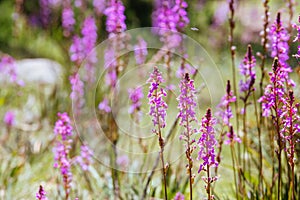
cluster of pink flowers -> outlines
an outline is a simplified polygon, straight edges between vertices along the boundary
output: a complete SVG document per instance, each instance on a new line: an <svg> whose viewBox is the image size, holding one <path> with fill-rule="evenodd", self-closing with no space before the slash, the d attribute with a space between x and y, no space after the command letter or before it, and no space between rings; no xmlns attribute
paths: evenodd
<svg viewBox="0 0 300 200"><path fill-rule="evenodd" d="M58 113L59 118L55 124L54 131L54 133L56 137L56 141L55 146L53 150L54 154L54 159L55 161L54 166L55 168L59 168L63 179L63 183L65 191L67 198L69 195L71 186L72 178L71 165L71 161L69 157L69 152L71 148L72 140L71 138L72 134L72 130L73 130L70 119L67 113Z"/></svg>
<svg viewBox="0 0 300 200"><path fill-rule="evenodd" d="M163 29L168 29L172 31L177 31L176 26L176 21L171 5L169 1L164 0L161 4L153 14L153 26L156 27ZM167 32L167 30L161 30L161 32L159 33L163 34Z"/></svg>
<svg viewBox="0 0 300 200"><path fill-rule="evenodd" d="M127 29L125 21L126 18L124 14L125 8L121 0L109 0L107 7L104 11L104 13L106 16L106 30L109 34L109 45L105 51L104 61L107 72L105 76L106 84L112 88L115 88L117 81L117 77L119 68L122 68L116 60L117 55L121 49L125 48L125 44L126 38L126 34L121 34Z"/></svg>
<svg viewBox="0 0 300 200"><path fill-rule="evenodd" d="M92 51L96 45L97 39L97 28L94 17L87 17L84 21L82 27L81 33L83 38L79 38L81 37L75 35L73 38L73 42L71 46L70 47L70 55L71 61L72 61L78 66L82 63L85 58L86 58L86 62L84 64L86 75L85 79L90 83L94 83L94 74L95 68L94 70L95 65L97 62L97 56L95 51Z"/></svg>
<svg viewBox="0 0 300 200"><path fill-rule="evenodd" d="M230 104L236 101L236 97L233 95L233 91L231 89L231 85L229 79L227 82L226 93L221 99L220 104L217 106L218 110L215 115L222 119L221 120L223 124L224 125L229 126L231 125L230 120L232 118L233 118L232 110Z"/></svg>
<svg viewBox="0 0 300 200"><path fill-rule="evenodd" d="M11 111L7 111L5 114L5 115L3 120L6 125L6 126L11 127L14 125L15 121L15 113Z"/></svg>
<svg viewBox="0 0 300 200"><path fill-rule="evenodd" d="M281 105L281 102L285 102L285 100L284 95L286 91L285 92L286 73L285 69L281 64L277 58L275 58L273 65L273 71L269 73L270 77L270 84L267 85L264 91L264 95L257 101L261 103L262 103L262 107L263 111L262 116L267 117L271 115L271 110L274 109L276 113L280 114L282 112L281 110L281 106L279 106L279 102Z"/></svg>
<svg viewBox="0 0 300 200"><path fill-rule="evenodd" d="M24 86L24 82L23 81L18 79L16 69L16 63L14 58L8 55L4 55L1 59L0 64L0 74L3 74L6 79L7 77L9 82L18 84L20 86Z"/></svg>
<svg viewBox="0 0 300 200"><path fill-rule="evenodd" d="M150 76L150 77L147 81L147 83L150 83L149 91L148 96L147 96L149 100L150 110L149 114L152 118L152 123L153 121L154 126L158 126L159 129L165 127L166 123L166 119L165 119L167 114L166 109L167 111L168 106L164 100L162 99L167 95L165 91L160 85L161 83L165 82L160 72L157 67L154 67L154 69ZM152 130L155 132L156 134L156 130Z"/></svg>
<svg viewBox="0 0 300 200"><path fill-rule="evenodd" d="M108 33L118 33L122 32L126 30L126 26L125 21L126 18L124 14L125 8L121 0L110 0L110 1L107 8L105 9L104 13L107 17L106 24L106 29Z"/></svg>
<svg viewBox="0 0 300 200"><path fill-rule="evenodd" d="M200 166L198 172L199 173L203 170L208 170L204 167L216 167L218 166L218 162L216 160L215 149L217 145L217 142L215 138L215 131L213 126L214 126L216 122L215 118L212 117L211 109L208 109L204 117L202 118L201 127L199 131L202 134L198 142L199 147L198 160L202 160L203 162Z"/></svg>
<svg viewBox="0 0 300 200"><path fill-rule="evenodd" d="M111 112L111 108L109 104L109 100L106 98L105 97L102 101L102 102L99 103L98 108L99 110L105 113L107 113Z"/></svg>
<svg viewBox="0 0 300 200"><path fill-rule="evenodd" d="M175 5L173 7L172 11L178 15L174 16L176 17L177 24L177 28L179 31L184 29L187 25L188 23L189 25L189 20L186 9L187 9L188 5L184 0L175 0Z"/></svg>
<svg viewBox="0 0 300 200"><path fill-rule="evenodd" d="M36 199L39 200L46 200L49 198L46 197L46 193L43 187L40 185L39 190L36 194Z"/></svg>
<svg viewBox="0 0 300 200"><path fill-rule="evenodd" d="M196 101L196 91L194 85L194 81L190 78L188 73L186 73L183 77L180 83L180 94L178 98L177 99L179 103L178 105L179 113L177 117L177 118L181 119L180 120L179 124L185 128L185 130L181 137L181 138L185 140L190 137L190 136L196 132L196 130L192 128L191 124L193 123L191 122L197 122L196 116L196 112L195 112L197 104Z"/></svg>
<svg viewBox="0 0 300 200"><path fill-rule="evenodd" d="M71 88L72 92L71 92L70 96L73 102L73 110L75 114L78 114L82 107L84 103L84 98L83 100L84 92L84 84L80 79L80 77L78 73L74 73L76 74L71 75L69 79L71 84Z"/></svg>
<svg viewBox="0 0 300 200"><path fill-rule="evenodd" d="M87 171L89 167L93 162L93 151L86 145L82 145L81 147L81 151L79 156L76 157L76 161L81 167L83 171Z"/></svg>
<svg viewBox="0 0 300 200"><path fill-rule="evenodd" d="M141 38L139 38L138 41L137 45L134 46L134 52L137 65L141 65L145 63L147 55L148 55L147 44L145 40Z"/></svg>
<svg viewBox="0 0 300 200"><path fill-rule="evenodd" d="M185 199L183 194L179 192L177 192L174 198L174 200L184 200Z"/></svg>
<svg viewBox="0 0 300 200"><path fill-rule="evenodd" d="M174 5L171 1L165 0L163 1L158 1L156 2L154 11L152 15L152 23L154 27L158 27L160 29L156 32L161 36L161 40L166 44L169 49L175 48L179 46L182 40L182 39L181 35L177 33L183 31L184 27L186 27L189 22L189 19L187 15L186 9L188 5L184 0L176 0Z"/></svg>
<svg viewBox="0 0 300 200"><path fill-rule="evenodd" d="M296 137L295 137L297 133L300 133L300 126L299 121L300 123L300 117L298 113L299 108L299 104L295 102L294 94L293 91L289 91L289 93L286 98L288 98L287 99L282 107L281 120L282 118L282 125L281 134L283 139L284 137L288 144L286 148L286 150L288 153L289 162L291 165L294 164L295 145L299 140L297 141Z"/></svg>
<svg viewBox="0 0 300 200"><path fill-rule="evenodd" d="M69 152L71 148L71 146L72 140L67 140L65 141L56 141L56 144L53 150L54 152L54 160L55 158L54 168L59 168L60 170L61 176L62 174L63 183L66 195L69 195L71 187L71 184L73 176L71 170L71 161L69 157Z"/></svg>
<svg viewBox="0 0 300 200"><path fill-rule="evenodd" d="M76 65L80 65L83 60L85 57L84 51L84 47L81 41L81 38L78 36L74 36L73 38L73 42L71 46L70 47L70 51L69 49L70 55L71 62L72 61L76 63Z"/></svg>
<svg viewBox="0 0 300 200"><path fill-rule="evenodd" d="M170 1L165 0L161 3L156 5L156 10L154 11L152 16L153 26L156 27L163 29L168 29L172 31L182 31L184 27L186 27L189 22L189 19L187 15L186 9L189 5L183 0L176 0L174 6L173 4L172 6ZM163 34L167 32L167 30L162 30L161 34Z"/></svg>
<svg viewBox="0 0 300 200"><path fill-rule="evenodd" d="M255 69L254 68L256 64L256 60L252 53L252 50L250 44L248 47L248 50L242 62L239 67L241 75L244 77L244 80L241 80L239 85L240 87L240 91L245 93L249 93L253 91L254 89L253 87L256 77Z"/></svg>
<svg viewBox="0 0 300 200"><path fill-rule="evenodd" d="M95 21L95 20L93 17L89 16L84 20L83 25L81 32L83 37L82 38L82 42L85 48L87 54L94 48L97 40L97 27Z"/></svg>
<svg viewBox="0 0 300 200"><path fill-rule="evenodd" d="M128 89L129 98L131 102L131 105L128 111L131 115L132 114L135 112L139 112L141 108L142 103L141 100L144 96L142 89L142 87L138 87L133 89Z"/></svg>
<svg viewBox="0 0 300 200"><path fill-rule="evenodd" d="M76 22L74 15L74 13L70 0L66 0L63 4L62 15L62 24L63 32L64 36L69 37L73 31L74 30L74 26Z"/></svg>
<svg viewBox="0 0 300 200"><path fill-rule="evenodd" d="M57 115L59 119L59 120L56 121L54 129L54 133L57 137L61 136L62 140L64 141L68 139L73 133L72 134L73 128L71 124L71 121L67 113L66 112L64 113L58 113Z"/></svg>
<svg viewBox="0 0 300 200"><path fill-rule="evenodd" d="M83 37L81 38L78 36L74 36L73 39L73 43L70 48L71 61L75 62L80 64L83 60L92 50L95 47L97 39L97 27L95 23L95 19L92 17L88 17L84 20L81 33Z"/></svg>
<svg viewBox="0 0 300 200"><path fill-rule="evenodd" d="M288 44L290 37L286 29L283 25L281 19L280 15L282 14L278 13L277 18L270 28L269 37L271 49L271 57L273 58L277 57L281 67L281 72L284 77L288 83L289 85L293 86L295 85L292 80L291 81L288 77L288 72L289 74L292 70L288 64L287 61L289 58L289 44Z"/></svg>
<svg viewBox="0 0 300 200"><path fill-rule="evenodd" d="M289 50L289 47L288 42L290 37L286 29L283 25L281 19L281 13L278 13L275 21L272 25L269 33L269 37L271 45L271 54L272 58L278 57L280 62L286 67L287 67L286 62L289 58L288 54Z"/></svg>
<svg viewBox="0 0 300 200"><path fill-rule="evenodd" d="M116 55L116 53L114 49L110 47L105 50L105 53L104 57L105 63L104 65L107 70L107 72L105 76L105 79L106 85L110 86L114 89L117 83L117 63L115 59Z"/></svg>
<svg viewBox="0 0 300 200"><path fill-rule="evenodd" d="M40 12L40 17L42 25L45 27L50 23L51 15L52 11L51 10L51 5L50 0L39 0Z"/></svg>

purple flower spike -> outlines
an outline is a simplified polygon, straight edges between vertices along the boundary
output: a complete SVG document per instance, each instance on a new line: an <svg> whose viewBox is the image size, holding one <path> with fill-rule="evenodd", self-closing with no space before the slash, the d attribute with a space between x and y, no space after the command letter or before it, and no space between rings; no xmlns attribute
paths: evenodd
<svg viewBox="0 0 300 200"><path fill-rule="evenodd" d="M227 84L226 93L222 98L220 104L217 106L218 110L216 113L216 117L217 115L220 119L221 117L221 123L222 121L223 125L229 126L231 125L230 120L232 118L233 118L232 110L230 104L236 101L236 97L233 94L233 90L232 92L230 82L228 79Z"/></svg>
<svg viewBox="0 0 300 200"><path fill-rule="evenodd" d="M172 9L172 7L169 1L164 0L160 7L158 7L156 11L153 14L153 26L163 29L161 31L160 29L160 34L163 35L169 31L169 30L173 31L177 31L177 27L176 29L178 19L178 15L175 16L175 14Z"/></svg>
<svg viewBox="0 0 300 200"><path fill-rule="evenodd" d="M186 9L187 9L188 5L186 1L182 0L175 0L175 4L173 8L172 9L173 13L176 14L175 17L176 18L178 31L182 31L187 25L189 22L189 20Z"/></svg>
<svg viewBox="0 0 300 200"><path fill-rule="evenodd" d="M93 162L93 157L92 159L93 153L93 152L87 145L83 145L82 147L81 145L81 150L80 154L76 159L76 160L79 164L81 167L83 171L87 171L89 167Z"/></svg>
<svg viewBox="0 0 300 200"><path fill-rule="evenodd" d="M287 144L286 150L288 154L289 162L290 166L294 165L295 159L295 147L297 142L296 135L298 133L300 133L300 126L299 121L300 123L300 117L298 113L299 109L299 104L297 104L296 105L293 91L289 91L289 93L286 98L287 98L282 108L283 111L280 116L282 120L283 127L281 131L282 138L286 139L288 146Z"/></svg>
<svg viewBox="0 0 300 200"><path fill-rule="evenodd" d="M73 32L75 23L76 23L74 16L74 12L71 6L72 5L67 5L69 6L64 7L62 13L62 26L64 30L64 36L69 37L72 32Z"/></svg>
<svg viewBox="0 0 300 200"><path fill-rule="evenodd" d="M59 118L55 124L54 133L56 137L55 145L53 149L55 163L54 161L54 167L60 169L60 172L62 176L63 181L63 185L65 190L66 199L68 199L71 187L72 177L71 166L71 162L69 157L69 153L71 149L72 140L71 137L73 128L72 128L70 119L67 113L59 113L57 114Z"/></svg>
<svg viewBox="0 0 300 200"><path fill-rule="evenodd" d="M287 72L291 72L291 68L288 66L287 61L289 58L289 46L288 42L290 37L287 30L286 29L283 25L281 19L281 15L279 12L275 21L272 25L269 34L269 38L271 49L271 57L273 58L278 57L279 61L283 68L285 68Z"/></svg>
<svg viewBox="0 0 300 200"><path fill-rule="evenodd" d="M287 75L286 71L285 70L279 61L277 57L276 57L273 64L273 72L269 73L270 77L270 81L271 83L266 86L264 94L258 101L258 102L262 103L263 115L265 117L267 117L271 115L271 109L275 109L276 114L277 113L281 113L280 108L274 105L279 103L277 102L283 102L286 100L282 97L284 97L285 91L285 86Z"/></svg>
<svg viewBox="0 0 300 200"><path fill-rule="evenodd" d="M69 158L69 154L71 147L72 140L68 140L66 141L56 141L56 144L53 150L54 154L54 158L55 162L54 164L54 168L59 168L60 170L61 176L62 174L63 183L65 190L66 196L68 196L70 192L71 185L73 174L72 176L71 167L71 163Z"/></svg>
<svg viewBox="0 0 300 200"><path fill-rule="evenodd" d="M159 129L165 127L166 125L166 121L165 119L167 114L166 111L168 107L166 103L163 99L167 95L165 91L160 85L161 83L165 82L160 72L157 67L154 67L154 69L150 76L150 77L147 81L147 83L150 83L149 91L148 96L150 108L149 114L152 118L152 123L153 121L154 126L158 126ZM152 130L156 133L158 132L154 130Z"/></svg>
<svg viewBox="0 0 300 200"><path fill-rule="evenodd" d="M110 0L109 6L105 9L104 13L107 17L106 24L106 29L108 33L120 33L126 30L126 26L125 21L126 18L124 14L125 8L121 0Z"/></svg>
<svg viewBox="0 0 300 200"><path fill-rule="evenodd" d="M36 193L36 199L39 200L47 200L46 193L43 187L40 185L38 193Z"/></svg>
<svg viewBox="0 0 300 200"><path fill-rule="evenodd" d="M51 9L51 5L49 0L39 0L40 12L41 24L42 22L43 27L45 27L49 25L51 18L51 13L52 13Z"/></svg>
<svg viewBox="0 0 300 200"><path fill-rule="evenodd" d="M101 111L107 113L111 112L111 107L109 106L109 102L107 98L104 98L102 102L100 104L99 102L98 109Z"/></svg>
<svg viewBox="0 0 300 200"><path fill-rule="evenodd" d="M195 131L192 127L190 122L197 122L195 110L197 105L196 100L196 91L194 85L194 81L190 78L188 73L187 72L181 81L180 86L180 94L178 98L177 99L179 103L178 105L179 113L177 117L178 118L180 119L180 126L183 126L185 129L184 133L182 134L181 138L185 140L192 135Z"/></svg>
<svg viewBox="0 0 300 200"><path fill-rule="evenodd" d="M141 38L139 38L138 43L138 44L134 46L134 52L137 65L141 65L145 63L147 55L148 55L147 46L147 45L146 41Z"/></svg>
<svg viewBox="0 0 300 200"><path fill-rule="evenodd" d="M84 21L82 27L81 34L82 32L82 39L78 36L74 36L72 45L70 47L70 51L69 49L71 59L78 67L86 57L86 61L84 64L85 69L86 73L85 79L88 83L92 84L93 83L95 79L94 78L95 64L97 63L97 56L95 51L91 51L95 48L97 40L97 28L94 17L87 17Z"/></svg>
<svg viewBox="0 0 300 200"><path fill-rule="evenodd" d="M138 87L134 89L128 89L129 98L131 102L131 105L128 111L130 115L135 113L139 114L136 116L139 117L142 104L141 100L144 96L142 89L142 87Z"/></svg>
<svg viewBox="0 0 300 200"><path fill-rule="evenodd" d="M216 160L215 149L217 145L217 142L215 138L215 131L213 126L215 125L216 121L212 116L211 109L208 109L205 116L202 119L202 123L201 127L199 131L202 134L198 142L198 145L200 149L198 155L198 160L204 161L203 162L200 166L198 172L199 173L204 170L208 170L204 168L207 167L205 166L212 167L210 166L216 167L218 166L218 162Z"/></svg>
<svg viewBox="0 0 300 200"><path fill-rule="evenodd" d="M87 55L92 51L92 50L95 46L97 41L97 27L95 21L96 20L92 17L88 17L84 20L82 30L81 32L83 37L82 40L82 42L85 48L86 53L84 54Z"/></svg>
<svg viewBox="0 0 300 200"><path fill-rule="evenodd" d="M241 80L240 83L240 91L242 92L249 93L253 91L255 91L254 90L253 86L256 79L256 75L255 70L254 68L256 64L256 60L252 53L252 50L251 45L248 45L248 51L245 56L243 61L240 65L239 67L241 75L244 77L244 80Z"/></svg>
<svg viewBox="0 0 300 200"><path fill-rule="evenodd" d="M62 140L64 141L68 140L69 137L73 135L72 134L73 129L71 125L71 121L67 113L66 112L64 113L59 113L56 115L60 118L55 122L54 132L56 136L61 136Z"/></svg>
<svg viewBox="0 0 300 200"><path fill-rule="evenodd" d="M73 111L75 114L79 114L82 107L84 103L84 98L83 100L84 94L84 84L80 79L80 77L78 73L73 74L75 75L70 76L69 80L70 80L72 92L71 91L70 98L72 99L73 103Z"/></svg>
<svg viewBox="0 0 300 200"><path fill-rule="evenodd" d="M71 46L70 47L69 54L70 52L70 57L71 61L76 63L79 66L85 57L84 50L84 46L82 42L82 39L78 36L74 36L73 38L73 42Z"/></svg>

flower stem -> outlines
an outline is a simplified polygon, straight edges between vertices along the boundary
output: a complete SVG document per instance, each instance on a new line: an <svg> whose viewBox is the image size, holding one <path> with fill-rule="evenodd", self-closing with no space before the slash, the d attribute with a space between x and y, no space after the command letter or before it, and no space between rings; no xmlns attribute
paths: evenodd
<svg viewBox="0 0 300 200"><path fill-rule="evenodd" d="M211 197L211 189L210 184L211 186L210 173L210 167L208 163L207 165L207 188L206 189L208 197L208 200L209 200L213 199Z"/></svg>
<svg viewBox="0 0 300 200"><path fill-rule="evenodd" d="M165 143L163 138L162 138L160 122L159 115L157 115L158 130L159 144L161 150L160 151L160 157L162 164L162 170L163 180L164 190L164 194L165 200L167 200L168 199L167 194L167 188L166 175L166 171L164 159L164 154L163 156L164 150L164 143ZM158 107L156 105L156 113L160 113L158 111ZM156 89L156 96L158 96L157 91Z"/></svg>
<svg viewBox="0 0 300 200"><path fill-rule="evenodd" d="M237 183L236 175L235 160L234 151L234 147L232 143L230 146L231 152L232 164L234 177L235 189L236 195L236 199L239 200L238 188Z"/></svg>
<svg viewBox="0 0 300 200"><path fill-rule="evenodd" d="M261 133L261 128L260 126L258 113L257 109L257 105L255 93L253 91L253 100L254 104L255 112L256 121L258 134L259 146L259 178L258 176L259 184L258 186L263 195L262 199L264 196L263 190L264 192L263 186L263 182L262 184L263 178L263 159L262 150Z"/></svg>

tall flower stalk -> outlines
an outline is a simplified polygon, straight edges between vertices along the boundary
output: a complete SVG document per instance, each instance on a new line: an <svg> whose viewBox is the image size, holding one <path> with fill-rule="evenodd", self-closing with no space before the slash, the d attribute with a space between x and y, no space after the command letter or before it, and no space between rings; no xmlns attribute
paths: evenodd
<svg viewBox="0 0 300 200"><path fill-rule="evenodd" d="M110 157L110 163L115 167L111 169L113 186L115 198L121 198L121 187L118 170L116 170L117 164L117 158L118 158L116 146L119 140L119 134L118 127L116 123L112 112L107 113L111 109L107 104L108 101L113 103L115 108L118 108L117 102L110 99L114 96L118 100L118 96L116 92L117 81L119 74L125 69L125 64L119 55L121 50L126 48L126 34L122 33L127 29L125 21L126 17L124 13L125 11L125 7L121 0L106 0L106 7L103 13L106 17L106 30L108 34L109 40L108 46L105 50L105 54L104 58L105 68L107 71L105 75L106 83L108 87L107 95L99 108L105 111L107 115L107 123L109 128L106 132L107 137L109 138L112 143L112 153Z"/></svg>
<svg viewBox="0 0 300 200"><path fill-rule="evenodd" d="M263 84L265 77L265 63L267 56L267 52L268 38L269 30L268 28L270 20L269 17L270 17L269 6L269 0L264 0L263 4L264 8L264 12L263 19L264 23L263 24L263 29L261 33L261 44L263 49L261 55L260 53L261 62L260 66L261 72L261 76L259 85L260 89L260 96L262 96L264 92L264 84ZM262 111L260 108L260 116L262 116ZM261 119L260 122L260 126L261 126L263 121Z"/></svg>
<svg viewBox="0 0 300 200"><path fill-rule="evenodd" d="M234 0L229 0L229 12L230 10L229 19L229 36L228 38L231 56L232 77L233 89L234 95L237 95L237 85L236 76L235 57L235 52L236 48L234 45L234 36L235 22L234 18L235 14L235 7ZM239 131L239 116L238 111L239 113L239 108L238 101L233 102L235 103L235 108L236 124L236 128L237 134ZM238 145L238 161L240 161L241 160L240 145Z"/></svg>
<svg viewBox="0 0 300 200"><path fill-rule="evenodd" d="M188 15L186 10L188 6L187 2L184 0L175 0L174 2L167 0L161 1L155 1L155 8L152 15L152 22L153 26L159 28L158 33L160 36L162 41L167 49L166 53L164 53L164 61L166 65L167 71L167 85L170 86L171 76L171 63L172 55L170 50L178 47L182 45L183 37L177 32L182 32L187 25L188 25L189 21Z"/></svg>
<svg viewBox="0 0 300 200"><path fill-rule="evenodd" d="M67 37L71 36L71 35L74 30L74 26L76 22L76 21L74 17L74 12L70 0L67 0L63 2L62 17L62 23L63 33L65 37Z"/></svg>
<svg viewBox="0 0 300 200"><path fill-rule="evenodd" d="M82 107L84 103L84 84L81 80L79 74L77 73L79 72L75 73L69 77L70 85L71 83L71 87L72 93L71 91L70 97L73 102L73 113L77 116L80 114Z"/></svg>
<svg viewBox="0 0 300 200"><path fill-rule="evenodd" d="M71 121L67 113L59 113L57 114L59 118L55 124L54 131L54 133L56 137L56 143L54 149L53 148L54 153L54 157L55 161L54 166L55 168L59 168L63 179L63 184L65 192L65 199L68 200L70 192L72 179L71 164L71 160L69 157L69 153L71 149L72 139L71 139L73 128L71 125Z"/></svg>
<svg viewBox="0 0 300 200"><path fill-rule="evenodd" d="M295 85L293 81L292 80L288 78L288 73L292 72L292 68L288 65L287 61L289 58L289 46L288 42L290 37L286 29L283 25L281 19L281 13L279 12L275 21L272 25L269 33L271 50L271 57L273 58L277 57L283 71L285 72L284 75L288 85L290 86L294 86Z"/></svg>
<svg viewBox="0 0 300 200"><path fill-rule="evenodd" d="M265 64L267 56L267 52L269 29L268 27L270 22L269 1L270 0L264 0L263 3L264 10L263 21L264 21L263 25L263 29L261 33L261 37L262 53L258 54L261 59L260 67L261 75L259 85L259 93L260 91L259 97L263 96L264 92L264 81L266 73L265 70ZM264 191L262 182L263 172L262 154L261 135L261 130L264 124L263 121L262 113L263 111L261 106L259 106L259 124L257 125L259 137L259 144L260 164L260 169L259 184L261 191ZM257 113L255 117L258 117ZM256 100L253 101L256 103ZM254 97L254 92L253 95Z"/></svg>
<svg viewBox="0 0 300 200"><path fill-rule="evenodd" d="M243 136L244 147L243 156L244 154L243 161L243 171L246 171L246 154L248 146L248 141L247 124L246 126L247 118L247 108L249 104L250 104L249 99L254 92L255 90L254 84L256 79L256 75L255 70L254 68L256 64L256 60L252 53L252 49L250 44L248 48L247 52L242 63L239 65L240 73L243 77L239 84L240 88L240 92L244 95L241 96L241 100L243 101L243 111L242 109L243 115L243 126L244 138ZM248 168L249 172L251 171L250 162L248 158Z"/></svg>
<svg viewBox="0 0 300 200"><path fill-rule="evenodd" d="M291 190L291 199L293 200L296 198L295 195L295 146L298 141L297 142L296 135L298 133L300 133L300 127L299 123L300 121L300 117L298 114L299 106L300 105L295 103L295 101L294 94L292 90L290 90L288 95L287 95L286 99L282 108L282 112L280 117L282 118L282 127L281 134L287 143L287 145L285 149L287 153L288 157L288 161L291 171L291 180L290 184Z"/></svg>
<svg viewBox="0 0 300 200"><path fill-rule="evenodd" d="M157 67L154 67L154 69L149 78L146 82L150 84L148 96L150 108L149 114L152 118L152 121L154 126L153 133L155 133L158 137L160 149L160 157L162 165L162 170L164 187L165 199L168 200L167 191L166 172L166 168L164 158L164 148L165 144L164 139L162 136L162 129L165 128L166 124L166 115L167 115L166 111L168 107L166 103L163 98L167 96L166 92L165 91L160 85L161 83L165 82L160 72Z"/></svg>
<svg viewBox="0 0 300 200"><path fill-rule="evenodd" d="M238 200L238 186L236 176L236 162L238 162L236 159L234 150L234 146L235 142L241 143L241 141L239 137L234 133L232 125L230 120L233 118L233 112L232 114L231 104L235 102L237 98L233 95L233 91L231 89L231 85L229 79L227 82L226 90L226 94L221 98L221 102L220 103L217 107L218 111L216 113L216 117L217 115L223 128L222 129L218 143L218 153L216 157L216 161L220 164L221 160L221 155L223 143L227 144L225 145L230 145L231 149L231 156L233 168L234 180L236 191L236 197ZM215 174L218 174L218 167L216 167L215 170ZM228 139L224 141L225 134L228 138ZM225 126L227 130L223 130ZM239 181L241 180L240 176L239 177ZM238 175L241 175L240 174L238 171Z"/></svg>
<svg viewBox="0 0 300 200"><path fill-rule="evenodd" d="M190 199L192 199L192 187L194 180L195 175L193 173L192 175L193 161L192 154L196 147L195 144L195 139L192 139L193 134L197 131L192 127L192 122L197 122L195 110L197 105L196 100L196 94L195 96L196 91L194 85L194 81L190 79L189 75L187 72L183 77L180 84L180 94L178 98L177 99L179 103L178 105L179 111L179 113L177 117L180 121L179 123L184 129L184 131L180 137L186 144L185 145L186 150L185 152L188 163L186 167L188 172L190 184Z"/></svg>
<svg viewBox="0 0 300 200"><path fill-rule="evenodd" d="M215 118L213 118L211 111L211 109L208 109L205 115L202 119L202 123L201 127L199 131L202 134L198 142L199 150L198 156L198 160L204 161L200 164L200 166L198 172L199 174L202 170L206 172L206 177L201 178L205 182L206 186L205 186L208 198L208 200L210 200L214 199L214 197L211 193L211 187L212 183L216 181L218 177L214 176L211 176L211 173L210 168L213 167L217 167L218 163L216 159L215 149L217 145L217 141L215 137L215 131L213 126L214 126L216 122Z"/></svg>
<svg viewBox="0 0 300 200"><path fill-rule="evenodd" d="M280 199L281 193L281 182L282 170L281 153L284 147L283 140L280 129L281 119L280 117L282 112L282 103L285 102L284 96L285 92L286 72L284 67L282 66L277 57L275 57L273 65L273 72L270 73L270 84L266 86L264 95L258 100L262 105L263 113L262 113L264 117L272 116L272 120L274 125L277 136L277 140L278 148L276 151L278 162L278 199Z"/></svg>

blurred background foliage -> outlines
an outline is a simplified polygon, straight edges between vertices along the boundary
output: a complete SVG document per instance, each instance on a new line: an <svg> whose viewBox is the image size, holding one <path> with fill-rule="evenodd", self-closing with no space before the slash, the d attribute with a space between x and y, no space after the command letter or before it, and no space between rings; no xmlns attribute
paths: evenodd
<svg viewBox="0 0 300 200"><path fill-rule="evenodd" d="M65 73L63 80L62 88L55 88L64 91L49 99L42 96L38 87L26 87L18 94L16 88L9 86L5 89L1 88L0 105L2 111L6 109L4 105L8 107L17 107L24 103L18 98L26 99L31 95L38 97L38 104L30 107L31 111L38 108L44 111L43 115L48 116L50 120L46 122L42 121L40 125L32 132L24 130L14 130L17 134L13 135L8 143L10 151L7 155L0 154L1 161L0 170L0 194L5 189L6 195L18 199L31 199L38 188L37 184L49 181L55 182L54 177L48 175L54 174L51 142L53 138L51 134L56 114L60 110L71 111L71 103L68 97L70 92L68 79L72 66L68 53L71 40L63 37L61 25L61 8L53 11L50 22L47 26L43 26L37 17L40 9L38 0L25 0L22 9L15 3L23 0L0 0L0 52L11 55L18 60L26 58L48 58L61 64ZM188 12L191 24L184 30L187 35L200 43L216 63L224 77L224 80L231 78L229 45L228 44L228 9L227 0L188 0ZM237 56L236 63L238 67L246 51L247 45L251 42L254 52L261 52L260 35L263 25L261 18L263 14L262 0L239 0L235 16L236 24L234 44L237 48ZM151 0L123 0L126 10L126 22L128 29L151 26L151 15L153 7ZM110 195L107 188L103 181L108 175L104 173L99 175L93 168L90 173L93 178L92 189L98 197ZM270 4L271 24L274 20L278 10L282 12L284 23L288 23L288 11L285 0L272 0ZM97 17L98 33L98 42L104 41L107 37L105 30L105 16ZM75 194L79 189L82 185L81 197L87 195L89 190L88 183L83 176L79 176L74 182L81 184L74 187ZM169 176L175 184L170 192L175 193L180 187L181 183L177 176ZM81 22L84 17L90 13L81 12L80 8L75 8L76 19ZM137 181L124 176L131 183L123 187L133 193L136 188L126 188L130 185L142 184ZM56 185L48 185L46 189L51 192L51 196L58 196ZM291 56L290 62L292 67L298 67L298 61ZM295 54L297 44L291 43L290 55ZM297 22L297 15L300 11L299 5L297 4L293 22ZM231 170L230 167L225 165L222 169L227 176ZM79 34L81 24L76 23L75 32ZM270 69L272 60L269 58L266 66ZM108 170L101 165L97 170L102 171ZM76 174L82 175L79 170L74 170ZM294 73L292 78L300 80ZM227 191L233 192L233 188L229 187ZM297 32L293 31L291 37L295 36ZM230 154L227 148L224 154ZM54 100L50 106L49 100ZM0 115L2 120L4 111ZM103 191L96 191L101 187ZM16 145L13 141L19 141ZM88 6L92 7L91 1ZM161 176L157 175L158 181ZM270 167L267 162L265 166ZM1 183L8 187L1 186ZM33 134L28 137L28 133Z"/></svg>
<svg viewBox="0 0 300 200"><path fill-rule="evenodd" d="M0 21L0 48L2 52L13 55L18 58L39 57L44 57L54 59L65 65L67 64L67 56L63 55L68 51L69 44L63 36L61 25L61 9L55 9L51 16L50 24L44 28L37 17L40 9L38 0L24 1L24 6L20 11L16 6L15 2L10 0L2 0L0 3L1 14ZM228 32L228 8L227 1L223 0L190 0L188 9L190 24L185 30L186 34L202 44L214 58L216 60L227 58L228 50L227 38ZM246 50L246 44L251 43L254 47L254 52L261 50L260 39L259 34L262 28L262 23L263 8L261 0L239 0L237 6L236 15L235 44L237 47L237 52L242 56ZM128 29L151 26L151 15L153 7L151 0L124 0L126 18L126 22ZM288 14L287 1L283 0L274 0L270 2L271 22L274 21L277 11L281 11L283 16L284 21L287 25ZM104 25L106 16L98 17L99 41L100 42L107 38ZM84 16L91 13L81 13L79 9L75 7L76 19L80 21ZM299 6L295 6L294 22L297 22L297 13L299 13ZM80 24L76 23L77 27L75 32L79 32ZM291 54L296 48L296 44L292 46ZM88 6L92 7L91 2Z"/></svg>

